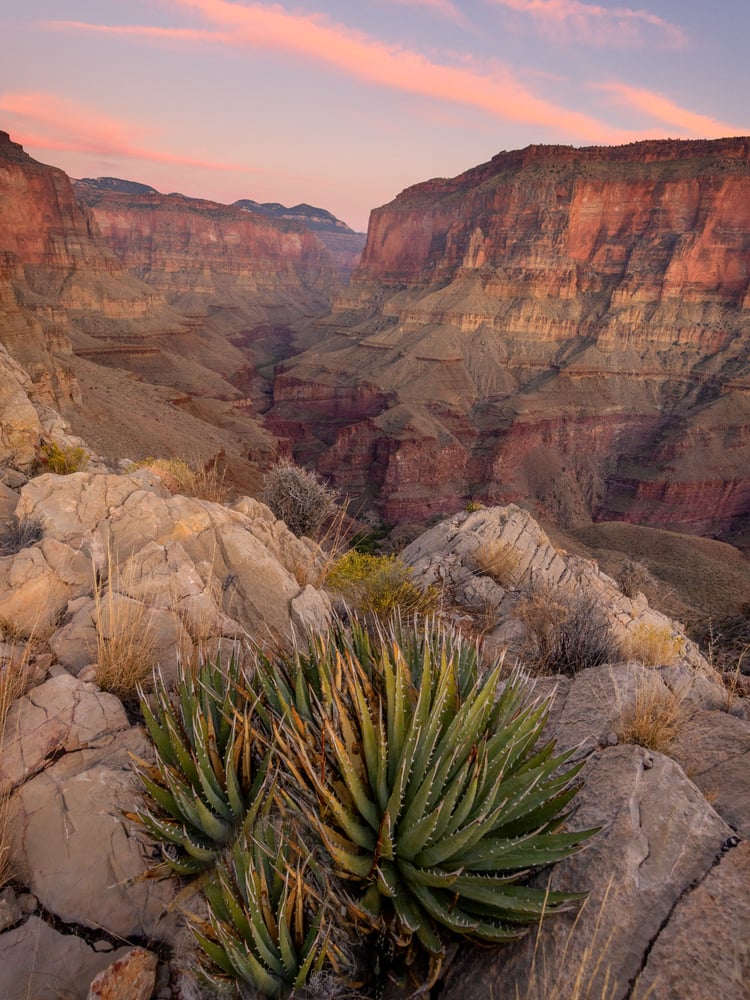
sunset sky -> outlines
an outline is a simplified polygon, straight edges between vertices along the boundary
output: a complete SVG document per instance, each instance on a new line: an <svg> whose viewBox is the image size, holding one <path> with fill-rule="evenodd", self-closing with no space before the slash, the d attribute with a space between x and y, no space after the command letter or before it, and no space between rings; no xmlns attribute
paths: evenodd
<svg viewBox="0 0 750 1000"><path fill-rule="evenodd" d="M76 176L118 176L151 184L159 190L229 202L242 198L324 206L358 230L365 230L370 209L391 200L403 187L436 176L451 176L500 152L534 143L615 144L651 137L715 137L750 133L749 3L745 0L643 0L643 6L563 0L287 0L280 3L219 0L1 0L0 125L33 156Z"/></svg>

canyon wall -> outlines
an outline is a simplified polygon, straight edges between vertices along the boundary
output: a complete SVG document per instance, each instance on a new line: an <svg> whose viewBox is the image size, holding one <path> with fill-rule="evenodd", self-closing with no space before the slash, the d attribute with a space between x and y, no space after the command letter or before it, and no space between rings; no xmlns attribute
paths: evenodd
<svg viewBox="0 0 750 1000"><path fill-rule="evenodd" d="M294 350L295 337L304 337L312 318L329 311L331 292L341 283L335 262L321 240L298 223L272 220L239 209L177 196L162 196L133 184L129 190L99 190L94 182L72 182L62 171L35 161L4 132L0 133L0 341L29 372L38 401L55 406L103 454L143 457L147 454L215 454L217 450L262 462L276 449L276 442L261 425L261 412L268 404L273 363Z"/></svg>
<svg viewBox="0 0 750 1000"><path fill-rule="evenodd" d="M320 344L282 367L276 378L269 426L292 439L299 458L312 460L343 490L373 498L388 522L415 521L462 506L469 499L504 502L531 497L543 512L569 524L590 518L631 520L726 537L745 531L750 504L750 283L750 139L711 141L650 141L612 148L533 147L499 156L457 177L418 184L372 214L362 264L336 302Z"/></svg>

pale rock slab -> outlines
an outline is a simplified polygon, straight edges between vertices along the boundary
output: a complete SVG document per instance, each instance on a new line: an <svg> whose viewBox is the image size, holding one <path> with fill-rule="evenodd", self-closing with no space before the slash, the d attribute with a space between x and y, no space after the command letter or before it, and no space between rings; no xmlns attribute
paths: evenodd
<svg viewBox="0 0 750 1000"><path fill-rule="evenodd" d="M691 717L690 722L676 742L673 755L694 782L714 803L714 807L730 826L746 837L750 837L750 722L719 711L698 711Z"/></svg>
<svg viewBox="0 0 750 1000"><path fill-rule="evenodd" d="M53 538L48 537L10 557L0 559L0 618L13 623L14 627L24 634L44 632L66 608L69 601L91 589L92 565L84 554Z"/></svg>
<svg viewBox="0 0 750 1000"><path fill-rule="evenodd" d="M551 996L575 996L575 979L582 967L590 996L611 996L616 1000L627 998L631 980L639 973L647 950L679 898L710 869L731 831L672 760L633 746L617 746L594 756L583 772L585 784L576 801L580 804L571 825L578 829L602 827L582 852L552 867L548 879L551 889L591 892L579 915L561 914L549 919L540 930L507 950L470 949L461 953L448 972L441 1000L462 1000L467 996L515 996L515 990L529 1000L546 1000ZM690 953L680 956L689 964Z"/></svg>
<svg viewBox="0 0 750 1000"><path fill-rule="evenodd" d="M0 792L18 785L62 753L76 751L94 744L103 737L127 729L129 724L122 703L113 695L100 691L95 685L83 683L63 672L32 689L10 706L0 742Z"/></svg>
<svg viewBox="0 0 750 1000"><path fill-rule="evenodd" d="M0 996L6 1000L86 1000L89 984L94 977L111 963L114 956L126 954L127 948L99 955L76 935L60 934L39 917L32 916L22 925L0 935Z"/></svg>
<svg viewBox="0 0 750 1000"><path fill-rule="evenodd" d="M126 817L137 809L141 800L140 786L132 770L131 755L147 758L151 749L141 730L129 729L101 740L97 747L65 754L60 760L23 784L10 799L14 814L11 859L17 872L47 909L65 922L81 924L127 938L136 935L162 940L169 936L177 918L166 911L175 890L170 882L140 879L150 862L152 846L137 824Z"/></svg>
<svg viewBox="0 0 750 1000"><path fill-rule="evenodd" d="M38 453L42 429L38 413L29 397L32 388L29 376L19 363L10 356L4 346L0 345L0 465L10 465L22 470L29 470L33 465Z"/></svg>
<svg viewBox="0 0 750 1000"><path fill-rule="evenodd" d="M644 969L637 978L633 993L634 1000L644 1000L649 997L660 1000L705 1000L710 997L725 1000L747 1000L750 983L750 841L745 841L727 852L699 885L680 899L666 926L657 938Z"/></svg>

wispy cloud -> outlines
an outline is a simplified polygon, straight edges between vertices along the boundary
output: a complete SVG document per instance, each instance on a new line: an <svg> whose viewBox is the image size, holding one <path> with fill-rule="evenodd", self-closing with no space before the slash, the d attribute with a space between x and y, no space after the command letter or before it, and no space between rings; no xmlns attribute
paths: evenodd
<svg viewBox="0 0 750 1000"><path fill-rule="evenodd" d="M432 10L439 14L457 22L462 23L466 21L465 14L450 0L381 0L381 2L396 4L404 6L424 7Z"/></svg>
<svg viewBox="0 0 750 1000"><path fill-rule="evenodd" d="M139 37L146 39L229 44L261 51L273 50L316 61L367 83L445 102L474 107L503 120L535 125L550 130L558 136L603 143L628 142L634 134L614 128L592 116L557 104L535 94L505 66L478 64L467 56L460 62L440 63L419 52L389 44L377 38L349 28L319 14L290 13L278 5L267 6L256 3L230 3L225 0L168 0L170 8L200 15L209 26L204 32L191 28L157 28L145 26L114 26L76 22L51 22L57 28Z"/></svg>
<svg viewBox="0 0 750 1000"><path fill-rule="evenodd" d="M648 42L654 42L673 47L681 47L687 44L686 35L681 28L646 10L623 7L606 7L574 0L488 0L495 4L529 16L535 20L545 34L560 38L562 33L565 38L592 45L619 47L640 46Z"/></svg>
<svg viewBox="0 0 750 1000"><path fill-rule="evenodd" d="M720 121L712 117L700 114L680 106L672 100L660 93L615 82L590 85L595 88L612 94L615 102L620 105L632 109L666 125L671 130L671 134L686 137L715 138L745 134L749 131L747 125L743 127Z"/></svg>
<svg viewBox="0 0 750 1000"><path fill-rule="evenodd" d="M38 92L11 93L0 93L0 110L9 118L15 139L25 145L50 150L72 151L103 157L123 158L225 171L248 171L247 167L233 164L199 159L158 148L158 136L134 122L102 114L89 106L48 93Z"/></svg>

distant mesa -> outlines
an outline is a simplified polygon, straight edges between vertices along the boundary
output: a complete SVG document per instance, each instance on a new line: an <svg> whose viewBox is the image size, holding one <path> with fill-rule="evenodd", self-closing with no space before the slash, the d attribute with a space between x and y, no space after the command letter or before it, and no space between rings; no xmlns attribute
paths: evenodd
<svg viewBox="0 0 750 1000"><path fill-rule="evenodd" d="M234 206L249 211L257 212L272 218L288 220L302 223L310 229L316 231L331 232L353 234L353 230L327 210L302 203L296 205L292 207L287 207L279 203L261 203L248 199L242 199L233 203Z"/></svg>
<svg viewBox="0 0 750 1000"><path fill-rule="evenodd" d="M98 190L105 190L137 195L150 194L154 195L159 193L156 189L148 185L133 181L112 177L100 177L96 178L83 178L77 181L76 184L86 185L91 188Z"/></svg>

